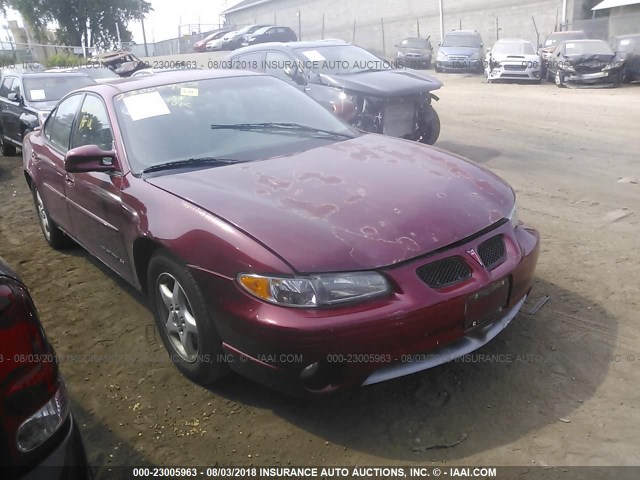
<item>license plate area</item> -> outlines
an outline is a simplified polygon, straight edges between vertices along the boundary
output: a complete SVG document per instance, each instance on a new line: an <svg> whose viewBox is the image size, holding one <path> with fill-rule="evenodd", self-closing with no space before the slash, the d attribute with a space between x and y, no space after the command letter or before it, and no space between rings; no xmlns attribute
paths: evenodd
<svg viewBox="0 0 640 480"><path fill-rule="evenodd" d="M477 328L489 324L503 316L508 303L509 297L511 279L508 277L494 283L482 290L468 297L465 306L465 314L464 329L468 330Z"/></svg>

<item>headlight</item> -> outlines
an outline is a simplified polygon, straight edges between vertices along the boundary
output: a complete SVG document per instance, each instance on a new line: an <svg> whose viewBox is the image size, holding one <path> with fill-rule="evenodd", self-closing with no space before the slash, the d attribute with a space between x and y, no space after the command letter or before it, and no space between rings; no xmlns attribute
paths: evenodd
<svg viewBox="0 0 640 480"><path fill-rule="evenodd" d="M404 57L405 55L405 53L401 51L397 51L397 57Z"/></svg>
<svg viewBox="0 0 640 480"><path fill-rule="evenodd" d="M447 55L442 52L438 51L437 55L437 59L439 60L446 61L448 59Z"/></svg>
<svg viewBox="0 0 640 480"><path fill-rule="evenodd" d="M479 60L480 58L480 54L478 53L474 53L469 57L471 61L472 60Z"/></svg>
<svg viewBox="0 0 640 480"><path fill-rule="evenodd" d="M607 71L617 69L621 67L622 66L622 62L609 62L611 63L607 63L602 70L605 71Z"/></svg>
<svg viewBox="0 0 640 480"><path fill-rule="evenodd" d="M256 297L274 304L293 307L320 307L358 301L388 293L390 289L386 279L381 275L375 272L357 272L353 273L323 274L296 277L274 277L251 274L239 274L237 278L242 287Z"/></svg>
<svg viewBox="0 0 640 480"><path fill-rule="evenodd" d="M513 228L517 227L521 223L519 219L517 207L517 203L514 203L513 207L507 218L508 218L509 222L513 227Z"/></svg>

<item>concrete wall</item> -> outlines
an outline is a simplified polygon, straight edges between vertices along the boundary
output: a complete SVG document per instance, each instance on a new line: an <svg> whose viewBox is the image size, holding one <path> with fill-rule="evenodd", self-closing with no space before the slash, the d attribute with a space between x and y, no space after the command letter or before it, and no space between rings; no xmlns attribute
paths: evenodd
<svg viewBox="0 0 640 480"><path fill-rule="evenodd" d="M421 36L431 35L435 47L440 39L439 0L273 0L273 1L226 15L227 22L236 24L271 23L288 26L297 32L300 18L302 40L318 39L322 37L322 19L324 14L324 38L338 38L352 42L354 19L356 23L355 43L382 54L383 46L381 18L384 18L384 49L388 55L394 52L393 46L403 38L417 35L416 19L419 23ZM475 29L480 32L487 46L491 46L496 40L496 17L501 30L499 34L501 38L514 37L537 41L536 34L531 17L535 17L541 39L556 28L556 21L561 22L562 0L444 0L444 22L445 32L455 29ZM569 20L573 17L574 0L567 0Z"/></svg>

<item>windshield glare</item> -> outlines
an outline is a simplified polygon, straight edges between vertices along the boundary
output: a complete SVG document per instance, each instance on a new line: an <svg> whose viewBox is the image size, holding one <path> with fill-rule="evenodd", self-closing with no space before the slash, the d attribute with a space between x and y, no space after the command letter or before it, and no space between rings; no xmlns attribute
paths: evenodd
<svg viewBox="0 0 640 480"><path fill-rule="evenodd" d="M598 54L613 54L611 48L606 42L602 41L590 41L586 42L567 42L565 45L565 49L566 55Z"/></svg>
<svg viewBox="0 0 640 480"><path fill-rule="evenodd" d="M515 55L534 55L535 51L531 43L522 43L497 43L492 50L494 54Z"/></svg>
<svg viewBox="0 0 640 480"><path fill-rule="evenodd" d="M447 35L442 45L444 47L460 47L479 48L481 43L479 38L475 35L453 35L449 34L451 35Z"/></svg>
<svg viewBox="0 0 640 480"><path fill-rule="evenodd" d="M33 102L45 101L47 102L59 100L68 93L79 88L94 84L96 83L92 78L83 75L73 76L64 76L61 74L54 74L49 77L29 78L25 76L23 82L25 90L25 94L28 101Z"/></svg>
<svg viewBox="0 0 640 480"><path fill-rule="evenodd" d="M560 42L570 40L577 40L585 38L584 34L577 33L575 34L563 34L551 35L547 38L545 42L545 46L557 46Z"/></svg>
<svg viewBox="0 0 640 480"><path fill-rule="evenodd" d="M201 80L155 87L118 95L113 101L132 170L138 172L155 165L192 158L210 157L248 161L283 155L339 141L332 136L316 137L302 133L285 133L272 130L250 131L227 129L211 129L212 125L233 125L251 123L292 123L357 137L355 131L298 89L272 77L253 76Z"/></svg>
<svg viewBox="0 0 640 480"><path fill-rule="evenodd" d="M366 71L391 69L390 62L379 58L362 48L351 45L339 45L335 46L324 46L309 48L299 48L295 50L302 62L304 67L316 73L346 75Z"/></svg>

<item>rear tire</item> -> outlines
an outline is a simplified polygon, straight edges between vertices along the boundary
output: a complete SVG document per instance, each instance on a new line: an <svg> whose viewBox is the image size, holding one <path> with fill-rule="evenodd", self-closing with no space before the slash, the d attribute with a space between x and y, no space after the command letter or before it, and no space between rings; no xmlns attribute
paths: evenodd
<svg viewBox="0 0 640 480"><path fill-rule="evenodd" d="M3 156L7 157L16 155L16 147L5 140L2 131L0 131L0 152L1 152Z"/></svg>
<svg viewBox="0 0 640 480"><path fill-rule="evenodd" d="M213 314L209 309L202 293L190 271L183 263L177 260L166 251L160 250L152 258L149 264L147 282L149 294L157 327L165 347L177 369L188 378L196 383L203 385L210 384L224 377L229 371L228 366L223 360L222 342L214 325Z"/></svg>
<svg viewBox="0 0 640 480"><path fill-rule="evenodd" d="M64 233L50 217L43 201L36 187L34 185L32 192L40 226L44 237L47 242L52 248L60 250L68 248L73 245L73 241Z"/></svg>

